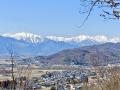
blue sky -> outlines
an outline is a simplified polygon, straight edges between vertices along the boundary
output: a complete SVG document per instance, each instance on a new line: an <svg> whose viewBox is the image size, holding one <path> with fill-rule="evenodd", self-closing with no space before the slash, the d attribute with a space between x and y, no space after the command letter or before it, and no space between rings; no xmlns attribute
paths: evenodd
<svg viewBox="0 0 120 90"><path fill-rule="evenodd" d="M74 35L84 34L89 35L95 35L102 34L110 36L119 36L120 34L120 21L112 20L106 21L105 22L103 18L96 14L96 12L93 12L86 23L82 28L78 28L78 27L82 22L85 16L84 15L80 15L79 11L80 7L80 0L0 0L0 33L5 33L24 32L28 32L43 35L55 35L59 36Z"/></svg>

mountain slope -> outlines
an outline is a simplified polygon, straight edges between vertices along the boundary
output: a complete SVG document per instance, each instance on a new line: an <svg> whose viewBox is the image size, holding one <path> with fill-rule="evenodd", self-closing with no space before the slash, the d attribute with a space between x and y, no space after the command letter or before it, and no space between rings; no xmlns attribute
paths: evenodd
<svg viewBox="0 0 120 90"><path fill-rule="evenodd" d="M0 35L0 50L1 48L0 54L4 54L8 53L6 49L6 46L10 48L11 43L12 41L14 51L19 55L30 55L34 56L41 55L50 55L56 53L65 49L71 49L80 47L85 46L97 45L102 44L108 42L114 42L112 43L120 42L120 38L116 37L109 37L101 35L91 36L86 35L82 35L71 37L66 37L50 36L44 36L36 35L31 33L27 33L21 32L23 33L7 34Z"/></svg>
<svg viewBox="0 0 120 90"><path fill-rule="evenodd" d="M18 55L30 55L34 56L41 55L49 55L55 53L64 49L70 48L74 48L78 46L73 45L63 42L58 42L50 40L47 40L43 42L35 44L36 43L31 43L21 40L17 40L13 38L4 37L0 36L0 54L4 55L8 54L8 50L6 49L13 49L14 52ZM12 43L12 47L11 45Z"/></svg>
<svg viewBox="0 0 120 90"><path fill-rule="evenodd" d="M109 63L120 63L120 43L115 43L117 44L111 43L105 43L105 44L90 46L84 47L73 49L64 50L60 52L53 55L51 55L47 57L43 58L44 57L40 58L42 57L35 57L34 59L40 62L42 62L50 64L65 64L72 65L70 64L81 65L88 65L92 64L103 65L107 65Z"/></svg>

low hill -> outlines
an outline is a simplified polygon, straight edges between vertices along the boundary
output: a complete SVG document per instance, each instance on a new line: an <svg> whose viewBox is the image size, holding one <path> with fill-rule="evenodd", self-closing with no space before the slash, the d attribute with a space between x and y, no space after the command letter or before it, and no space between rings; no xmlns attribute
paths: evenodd
<svg viewBox="0 0 120 90"><path fill-rule="evenodd" d="M34 60L39 61L39 63L47 63L51 65L52 63L52 65L55 64L65 64L69 65L73 64L78 65L91 65L89 64L98 65L107 65L109 63L119 63L120 61L120 43L104 43L106 44L96 45L83 47L72 49L63 50L63 51L57 53L49 56L43 57L45 56L39 56L34 58Z"/></svg>

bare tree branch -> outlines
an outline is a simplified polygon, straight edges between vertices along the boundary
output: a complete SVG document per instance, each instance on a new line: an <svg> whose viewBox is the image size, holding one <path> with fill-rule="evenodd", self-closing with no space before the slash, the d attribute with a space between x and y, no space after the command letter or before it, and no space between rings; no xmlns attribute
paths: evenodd
<svg viewBox="0 0 120 90"><path fill-rule="evenodd" d="M14 60L15 56L13 48L13 44L11 40L11 44L7 47L6 48L10 56L11 63L12 67L11 65L11 71L13 83L12 82L13 86L12 85L13 89L14 90L16 90L15 80L14 71Z"/></svg>
<svg viewBox="0 0 120 90"><path fill-rule="evenodd" d="M89 11L88 10L88 14L84 20L80 27L82 27L88 19L88 18L90 15L94 7L99 0L96 0L92 5Z"/></svg>
<svg viewBox="0 0 120 90"><path fill-rule="evenodd" d="M93 10L94 7L96 10L100 10L99 14L100 12L100 16L101 16L105 19L118 19L116 20L120 19L120 0L81 0L79 1L84 3L79 5L81 5L81 7L83 7L85 9L89 9L87 11L83 10L82 12L87 13L87 15L84 20L82 24L79 26L81 27L85 24L88 19L90 15Z"/></svg>

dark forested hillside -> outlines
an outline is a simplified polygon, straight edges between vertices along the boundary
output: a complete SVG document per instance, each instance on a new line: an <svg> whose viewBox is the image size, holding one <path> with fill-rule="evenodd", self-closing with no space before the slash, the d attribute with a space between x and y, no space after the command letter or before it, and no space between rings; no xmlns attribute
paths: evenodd
<svg viewBox="0 0 120 90"><path fill-rule="evenodd" d="M35 57L35 60L37 60L41 62L45 62L51 64L67 64L71 65L69 64L82 65L88 65L92 64L103 65L107 65L109 63L119 63L120 61L120 43L105 43L105 44L90 46L83 47L72 49L64 50L60 52L50 56L46 57Z"/></svg>

